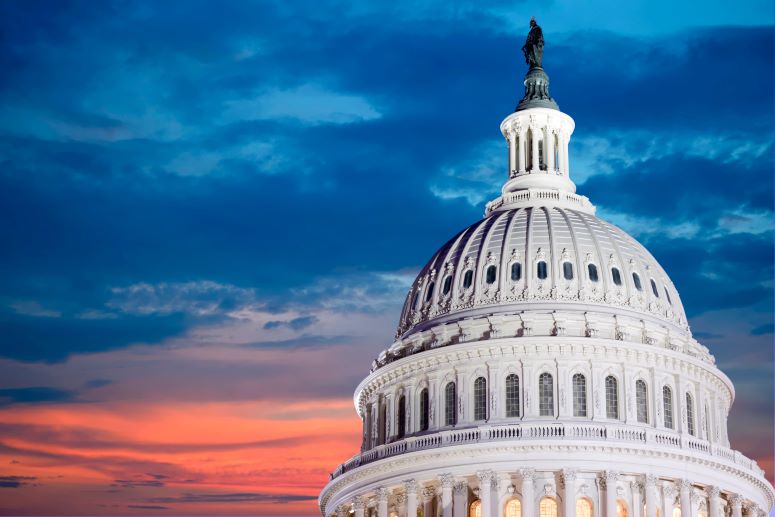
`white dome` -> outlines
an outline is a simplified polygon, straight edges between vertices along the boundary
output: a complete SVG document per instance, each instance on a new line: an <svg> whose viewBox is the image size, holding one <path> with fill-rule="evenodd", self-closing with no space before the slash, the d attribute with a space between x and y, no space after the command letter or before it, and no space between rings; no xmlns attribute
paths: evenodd
<svg viewBox="0 0 775 517"><path fill-rule="evenodd" d="M685 314L677 291L662 267L642 245L622 230L584 211L539 205L498 211L465 229L440 248L421 271L410 289L400 319L397 337L405 337L435 325L483 314L506 314L528 310L564 309L583 313L591 310L632 315L651 320L659 320L676 334L688 332ZM546 278L539 279L538 262L545 262Z"/></svg>

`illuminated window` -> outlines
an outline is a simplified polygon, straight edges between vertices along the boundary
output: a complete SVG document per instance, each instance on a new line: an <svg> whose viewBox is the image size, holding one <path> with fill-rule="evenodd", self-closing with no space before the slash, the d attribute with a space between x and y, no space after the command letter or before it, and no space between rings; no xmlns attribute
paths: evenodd
<svg viewBox="0 0 775 517"><path fill-rule="evenodd" d="M456 425L456 387L455 382L449 382L445 388L445 425Z"/></svg>
<svg viewBox="0 0 775 517"><path fill-rule="evenodd" d="M687 391L686 396L686 403L687 415L688 431L690 435L695 436L695 426L694 413L693 400L691 395Z"/></svg>
<svg viewBox="0 0 775 517"><path fill-rule="evenodd" d="M476 500L472 502L470 506L469 517L481 517L481 504L480 500Z"/></svg>
<svg viewBox="0 0 775 517"><path fill-rule="evenodd" d="M505 512L505 517L521 517L521 502L517 499L512 499L507 502Z"/></svg>
<svg viewBox="0 0 775 517"><path fill-rule="evenodd" d="M606 404L606 417L610 419L619 419L618 389L618 384L616 378L612 376L607 376L605 380Z"/></svg>
<svg viewBox="0 0 775 517"><path fill-rule="evenodd" d="M596 265L592 264L588 264L588 276L590 281L594 282L598 282L598 271Z"/></svg>
<svg viewBox="0 0 775 517"><path fill-rule="evenodd" d="M478 377L474 383L474 420L487 420L487 392L486 379L483 377Z"/></svg>
<svg viewBox="0 0 775 517"><path fill-rule="evenodd" d="M452 279L452 275L448 275L445 279L443 285L442 293L445 295L449 293L451 289Z"/></svg>
<svg viewBox="0 0 775 517"><path fill-rule="evenodd" d="M640 379L636 381L636 399L637 421L641 423L648 423L648 402L647 387L644 381Z"/></svg>
<svg viewBox="0 0 775 517"><path fill-rule="evenodd" d="M622 501L618 499L616 505L617 517L627 517L627 508L626 504Z"/></svg>
<svg viewBox="0 0 775 517"><path fill-rule="evenodd" d="M505 395L506 411L506 417L518 417L520 413L519 386L519 377L515 374L509 374L506 378L506 391Z"/></svg>
<svg viewBox="0 0 775 517"><path fill-rule="evenodd" d="M673 409L672 392L670 386L663 386L663 398L664 420L664 425L666 428L673 429Z"/></svg>
<svg viewBox="0 0 775 517"><path fill-rule="evenodd" d="M619 269L614 267L611 271L612 273L612 278L615 285L620 286L622 283L621 275Z"/></svg>
<svg viewBox="0 0 775 517"><path fill-rule="evenodd" d="M471 286L473 279L473 271L470 270L465 272L463 282L463 288L467 289Z"/></svg>
<svg viewBox="0 0 775 517"><path fill-rule="evenodd" d="M573 400L573 417L587 417L587 403L586 380L584 375L577 373L572 378Z"/></svg>
<svg viewBox="0 0 775 517"><path fill-rule="evenodd" d="M495 265L491 265L487 267L485 276L485 280L488 285L492 284L496 281L496 277L497 269Z"/></svg>
<svg viewBox="0 0 775 517"><path fill-rule="evenodd" d="M557 517L558 513L557 503L554 499L547 497L541 499L539 506L539 517Z"/></svg>
<svg viewBox="0 0 775 517"><path fill-rule="evenodd" d="M581 499L577 499L576 506L576 517L592 517L592 504L588 499L584 498L579 498Z"/></svg>
<svg viewBox="0 0 775 517"><path fill-rule="evenodd" d="M421 392L420 397L420 431L424 431L428 430L429 426L429 396L428 389L424 388Z"/></svg>
<svg viewBox="0 0 775 517"><path fill-rule="evenodd" d="M398 438L404 438L405 434L406 412L405 396L400 396L398 403L398 413L397 417L398 431Z"/></svg>
<svg viewBox="0 0 775 517"><path fill-rule="evenodd" d="M674 508L672 513L672 517L681 517L681 509L679 508Z"/></svg>
<svg viewBox="0 0 775 517"><path fill-rule="evenodd" d="M573 265L569 262L563 262L563 275L566 280L572 280L573 278Z"/></svg>
<svg viewBox="0 0 775 517"><path fill-rule="evenodd" d="M511 267L511 280L514 281L519 281L521 278L521 264L518 262L514 262Z"/></svg>
<svg viewBox="0 0 775 517"><path fill-rule="evenodd" d="M553 379L551 374L544 372L539 377L539 412L540 416L554 416L553 390Z"/></svg>
<svg viewBox="0 0 775 517"><path fill-rule="evenodd" d="M545 261L539 261L537 264L537 277L540 279L546 279L547 277L547 266Z"/></svg>

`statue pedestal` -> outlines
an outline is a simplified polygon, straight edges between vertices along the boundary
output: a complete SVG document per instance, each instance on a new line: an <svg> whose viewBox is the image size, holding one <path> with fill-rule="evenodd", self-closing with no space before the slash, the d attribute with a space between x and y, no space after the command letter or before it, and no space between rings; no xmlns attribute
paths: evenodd
<svg viewBox="0 0 775 517"><path fill-rule="evenodd" d="M553 100L549 94L549 77L541 67L534 67L529 70L524 79L525 93L523 98L518 104L515 111L519 111L531 108L545 108L559 110L557 103Z"/></svg>

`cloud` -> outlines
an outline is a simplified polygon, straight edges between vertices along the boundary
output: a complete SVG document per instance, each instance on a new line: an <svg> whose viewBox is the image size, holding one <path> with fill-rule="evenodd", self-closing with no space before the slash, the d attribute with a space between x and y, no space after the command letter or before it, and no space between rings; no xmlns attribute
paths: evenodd
<svg viewBox="0 0 775 517"><path fill-rule="evenodd" d="M238 493L218 493L214 494L196 493L185 493L177 497L162 497L149 499L149 502L168 503L235 503L242 502L284 504L299 501L317 500L317 495L257 492L242 492Z"/></svg>
<svg viewBox="0 0 775 517"><path fill-rule="evenodd" d="M92 379L85 383L86 387L92 389L96 389L107 386L113 384L113 381L109 379Z"/></svg>
<svg viewBox="0 0 775 517"><path fill-rule="evenodd" d="M156 505L127 505L127 508L133 509L150 510L166 510L170 509L170 508L166 506Z"/></svg>
<svg viewBox="0 0 775 517"><path fill-rule="evenodd" d="M287 321L279 320L274 320L266 322L263 327L265 329L272 329L282 327L286 327L295 330L301 330L310 326L319 321L317 317L313 315L309 315L307 316L301 316Z"/></svg>
<svg viewBox="0 0 775 517"><path fill-rule="evenodd" d="M771 334L773 333L774 326L773 323L767 323L769 324L760 325L756 327L751 330L751 335L756 336Z"/></svg>
<svg viewBox="0 0 775 517"><path fill-rule="evenodd" d="M0 389L0 407L10 406L16 404L25 404L48 403L56 402L59 403L72 401L76 396L75 392L52 387L38 386L39 387L11 388Z"/></svg>
<svg viewBox="0 0 775 517"><path fill-rule="evenodd" d="M30 485L39 478L32 476L0 476L0 489L5 488L18 488Z"/></svg>

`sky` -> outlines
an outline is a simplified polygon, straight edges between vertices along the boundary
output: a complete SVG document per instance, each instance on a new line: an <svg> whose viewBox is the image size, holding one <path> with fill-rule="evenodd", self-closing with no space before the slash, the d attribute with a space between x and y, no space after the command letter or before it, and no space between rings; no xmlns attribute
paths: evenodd
<svg viewBox="0 0 775 517"><path fill-rule="evenodd" d="M531 16L537 17L546 41L544 61L554 99L577 123L570 147L571 177L598 208L599 216L623 228L647 246L668 272L682 296L695 337L709 348L738 391L730 419L731 444L773 474L773 12L769 0L677 2L671 0L502 2L396 1L382 3L321 1L9 1L0 2L0 391L0 514L64 515L315 515L317 495L335 466L359 451L361 430L351 396L376 355L391 343L405 294L416 273L446 239L479 218L506 178L506 153L498 125L517 105L525 66L520 52Z"/></svg>

